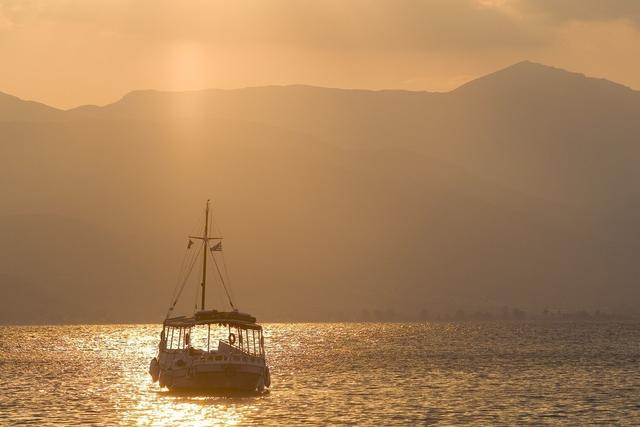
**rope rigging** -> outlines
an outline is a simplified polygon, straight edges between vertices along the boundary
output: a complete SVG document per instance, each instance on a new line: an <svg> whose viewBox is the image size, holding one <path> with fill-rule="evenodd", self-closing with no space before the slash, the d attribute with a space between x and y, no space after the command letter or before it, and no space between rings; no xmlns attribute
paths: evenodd
<svg viewBox="0 0 640 427"><path fill-rule="evenodd" d="M225 251L221 251L221 256L223 264L224 271L226 279L226 284L229 285L224 287L224 288L228 298L231 299L235 299L232 286L230 277L226 263L226 258L224 252ZM222 234L220 228L217 224L214 217L212 215L212 220L213 230L217 229L221 236ZM231 307L235 309L235 306L231 303ZM220 275L222 281L222 276L218 270Z"/></svg>
<svg viewBox="0 0 640 427"><path fill-rule="evenodd" d="M200 248L195 252L195 256L192 257L191 265L189 266L188 271L185 276L180 287L179 291L175 297L167 313L167 318L175 307L184 289L195 264L202 248Z"/></svg>
<svg viewBox="0 0 640 427"><path fill-rule="evenodd" d="M184 281L185 273L186 266L192 264L194 256L194 252L188 252L192 244L189 243L183 254L181 265L176 279L176 284L172 293L171 300L169 301L174 301L173 305L170 306L167 316L173 309L177 300L177 294L178 290L181 286L181 281ZM198 225L191 231L193 232L199 230L204 222L202 220L200 215L198 215ZM197 258L197 253L194 257ZM188 257L189 254L192 257ZM182 285L184 288L184 283ZM188 277L188 274L185 276Z"/></svg>
<svg viewBox="0 0 640 427"><path fill-rule="evenodd" d="M199 221L200 225L204 225L205 232L203 237L190 235L187 247L183 257L176 285L172 294L171 303L167 312L166 318L168 318L173 311L184 290L202 250L208 251L214 264L223 289L229 304L233 310L237 310L233 302L230 280L225 258L221 245L221 241L210 247L210 242L222 239L210 236L207 232L207 226L211 225L212 230L219 229L213 217L209 217L209 203L207 200L207 207L204 221ZM203 259L202 303L204 308L204 285L206 277L205 272L207 255L204 252ZM202 245L198 245L199 247L197 251L190 251L191 246L195 243L190 239L194 239L202 240ZM214 251L221 252L222 264L224 270L224 274L220 267L219 263L213 253ZM197 288L195 294L195 308L197 311L197 301L201 290Z"/></svg>
<svg viewBox="0 0 640 427"><path fill-rule="evenodd" d="M212 251L209 251L217 271L220 278L221 283L226 294L228 301L230 305L233 309L237 309L233 303L230 295L226 285L222 274L219 268L218 263L216 259L211 252Z"/></svg>
<svg viewBox="0 0 640 427"><path fill-rule="evenodd" d="M228 290L232 298L235 299L232 286L230 277L226 263L224 252L221 253L221 258L222 258L225 275L227 282L228 286Z"/></svg>

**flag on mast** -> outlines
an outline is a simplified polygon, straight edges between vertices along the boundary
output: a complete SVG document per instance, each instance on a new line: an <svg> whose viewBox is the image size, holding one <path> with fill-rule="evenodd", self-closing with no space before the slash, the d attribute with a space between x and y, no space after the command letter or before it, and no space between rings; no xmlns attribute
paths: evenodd
<svg viewBox="0 0 640 427"><path fill-rule="evenodd" d="M222 242L218 242L218 243L211 247L210 249L212 252L215 251L222 251Z"/></svg>
<svg viewBox="0 0 640 427"><path fill-rule="evenodd" d="M194 243L190 238L188 241L188 245L187 249L191 249L190 248Z"/></svg>

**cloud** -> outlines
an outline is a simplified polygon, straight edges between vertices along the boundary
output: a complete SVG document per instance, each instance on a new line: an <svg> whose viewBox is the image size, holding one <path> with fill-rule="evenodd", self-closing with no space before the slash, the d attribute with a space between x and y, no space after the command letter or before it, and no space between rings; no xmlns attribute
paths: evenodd
<svg viewBox="0 0 640 427"><path fill-rule="evenodd" d="M536 13L555 21L598 21L627 20L640 27L640 1L634 0L514 0L514 7L523 13Z"/></svg>
<svg viewBox="0 0 640 427"><path fill-rule="evenodd" d="M315 0L311 1L279 0L192 1L142 0L132 1L114 0L107 2L91 0L23 0L18 2L9 0L7 5L14 19L26 25L36 25L40 23L68 28L88 27L101 32L114 33L156 41L203 41L215 45L275 45L302 48L386 50L496 49L535 45L541 42L540 34L519 22L515 22L501 10L484 6L485 0L381 0L374 2L367 0Z"/></svg>
<svg viewBox="0 0 640 427"><path fill-rule="evenodd" d="M7 17L3 15L1 11L0 12L0 31L10 30L12 27L12 23Z"/></svg>
<svg viewBox="0 0 640 427"><path fill-rule="evenodd" d="M5 31L11 30L13 26L13 22L9 15L8 11L0 4L0 32Z"/></svg>

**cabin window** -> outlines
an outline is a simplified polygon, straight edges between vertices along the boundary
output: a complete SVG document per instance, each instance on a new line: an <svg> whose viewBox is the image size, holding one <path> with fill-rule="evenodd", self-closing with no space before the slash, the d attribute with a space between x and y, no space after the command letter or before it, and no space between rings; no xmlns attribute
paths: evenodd
<svg viewBox="0 0 640 427"><path fill-rule="evenodd" d="M264 354L264 341L263 334L262 330L259 330L258 333L258 340L259 350L259 354L262 355Z"/></svg>
<svg viewBox="0 0 640 427"><path fill-rule="evenodd" d="M252 340L253 354L256 354L255 337L255 330L252 330Z"/></svg>
<svg viewBox="0 0 640 427"><path fill-rule="evenodd" d="M262 333L260 329L249 328L236 325L228 325L229 339L224 341L236 348L250 355L263 355L263 348L261 341Z"/></svg>
<svg viewBox="0 0 640 427"><path fill-rule="evenodd" d="M166 330L165 340L166 346L165 348L169 350L174 350L183 349L187 347L190 342L191 332L191 328L187 327L167 327Z"/></svg>
<svg viewBox="0 0 640 427"><path fill-rule="evenodd" d="M246 325L228 324L219 324L220 328L216 328L211 324L206 324L199 326L165 326L163 331L164 337L164 349L169 350L182 350L187 348L200 349L206 353L216 353L219 340L241 351L249 356L264 356L264 345L262 331L260 328L247 327Z"/></svg>

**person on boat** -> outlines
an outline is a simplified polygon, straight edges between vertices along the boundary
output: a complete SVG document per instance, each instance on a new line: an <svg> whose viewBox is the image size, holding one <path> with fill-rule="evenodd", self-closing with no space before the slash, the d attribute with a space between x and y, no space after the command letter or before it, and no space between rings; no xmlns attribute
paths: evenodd
<svg viewBox="0 0 640 427"><path fill-rule="evenodd" d="M161 350L165 347L165 337L164 328L161 332L160 336L160 340L159 347Z"/></svg>

